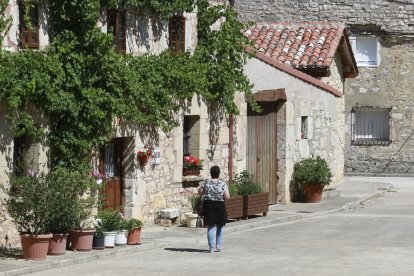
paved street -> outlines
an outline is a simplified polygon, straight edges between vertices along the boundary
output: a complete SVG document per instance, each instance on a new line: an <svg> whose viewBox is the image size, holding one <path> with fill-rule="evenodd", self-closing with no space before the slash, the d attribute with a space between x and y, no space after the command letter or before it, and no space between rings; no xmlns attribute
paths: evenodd
<svg viewBox="0 0 414 276"><path fill-rule="evenodd" d="M208 254L205 236L189 235L174 239L174 245L146 251L111 257L96 261L39 272L31 275L205 275L370 275L414 275L414 178L376 178L376 181L392 182L395 191L387 192L382 197L366 202L362 208L312 217L302 220L249 230L230 233L224 236L223 253ZM353 179L364 181L364 177Z"/></svg>

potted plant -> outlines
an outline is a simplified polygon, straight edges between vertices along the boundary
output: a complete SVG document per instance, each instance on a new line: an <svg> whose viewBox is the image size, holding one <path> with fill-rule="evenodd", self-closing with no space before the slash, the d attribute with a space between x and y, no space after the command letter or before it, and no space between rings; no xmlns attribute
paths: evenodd
<svg viewBox="0 0 414 276"><path fill-rule="evenodd" d="M127 238L128 232L127 227L128 229L128 223L127 221L122 219L119 224L118 230L116 235L115 238L115 245L126 245L127 243Z"/></svg>
<svg viewBox="0 0 414 276"><path fill-rule="evenodd" d="M233 184L237 187L238 193L243 196L243 219L247 219L249 215L250 216L255 214L262 213L265 217L268 211L269 193L267 192L262 192L262 188L254 180L254 176L246 171L244 171L239 174L235 174Z"/></svg>
<svg viewBox="0 0 414 276"><path fill-rule="evenodd" d="M47 254L50 240L52 236L47 227L46 219L52 211L48 205L50 194L48 187L48 183L43 174L38 175L30 170L27 175L18 176L13 174L10 178L10 183L9 187L2 187L6 195L5 202L6 208L9 214L18 227L20 233L23 255L23 259L40 260L44 260Z"/></svg>
<svg viewBox="0 0 414 276"><path fill-rule="evenodd" d="M322 197L322 193L324 186L331 182L332 174L330 169L326 161L319 156L315 158L313 157L302 160L294 165L293 180L297 183L303 185L305 196L306 202L311 203L320 202Z"/></svg>
<svg viewBox="0 0 414 276"><path fill-rule="evenodd" d="M191 175L198 175L200 174L200 170L202 170L203 166L203 160L200 159L196 157L189 155L185 155L183 161L183 174L184 176Z"/></svg>
<svg viewBox="0 0 414 276"><path fill-rule="evenodd" d="M196 194L192 194L188 197L192 210L192 212L185 213L185 215L187 223L187 227L194 228L198 227L197 226L197 223L201 209L201 196Z"/></svg>
<svg viewBox="0 0 414 276"><path fill-rule="evenodd" d="M74 251L92 251L93 237L96 231L95 228L95 221L92 215L93 209L97 207L98 199L97 191L99 191L99 187L95 179L86 172L78 173L73 181L76 183L77 200L75 205L71 206L75 215L75 226L70 235L71 239L71 246Z"/></svg>
<svg viewBox="0 0 414 276"><path fill-rule="evenodd" d="M150 156L152 156L152 150L150 149L148 149L143 151L139 150L137 153L137 159L139 163L140 166L144 166L146 165L148 161Z"/></svg>
<svg viewBox="0 0 414 276"><path fill-rule="evenodd" d="M95 229L96 231L93 237L93 241L92 248L96 250L103 250L105 247L104 238L102 228L102 220L100 219L95 219Z"/></svg>
<svg viewBox="0 0 414 276"><path fill-rule="evenodd" d="M101 225L102 231L104 238L105 248L113 248L115 245L115 238L121 222L121 216L118 210L107 209L103 210L98 213L98 218L101 219Z"/></svg>
<svg viewBox="0 0 414 276"><path fill-rule="evenodd" d="M71 172L63 168L57 168L46 176L45 180L47 181L49 191L51 195L48 201L48 205L52 210L46 218L46 228L54 235L50 242L48 253L50 255L62 255L66 253L66 243L68 235L75 226L78 208L76 207L79 201L80 186L78 185L81 175L77 172Z"/></svg>
<svg viewBox="0 0 414 276"><path fill-rule="evenodd" d="M127 221L127 228L128 232L127 243L128 245L132 245L141 244L140 233L141 235L141 230L143 226L143 222L141 220L134 218L133 218Z"/></svg>
<svg viewBox="0 0 414 276"><path fill-rule="evenodd" d="M227 214L228 219L234 219L241 220L239 219L243 217L243 197L238 194L238 190L236 185L232 183L229 186L230 199L229 197L229 199L225 201Z"/></svg>

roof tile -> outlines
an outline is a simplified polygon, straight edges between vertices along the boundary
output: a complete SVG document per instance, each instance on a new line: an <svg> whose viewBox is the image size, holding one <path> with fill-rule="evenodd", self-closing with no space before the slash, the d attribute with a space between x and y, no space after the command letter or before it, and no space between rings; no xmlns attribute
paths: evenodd
<svg viewBox="0 0 414 276"><path fill-rule="evenodd" d="M304 22L300 23L259 23L255 26L243 31L245 36L251 41L255 49L263 53L268 57L296 68L306 66L310 66L329 67L332 62L332 58L338 46L344 30L344 25L335 23L319 22Z"/></svg>

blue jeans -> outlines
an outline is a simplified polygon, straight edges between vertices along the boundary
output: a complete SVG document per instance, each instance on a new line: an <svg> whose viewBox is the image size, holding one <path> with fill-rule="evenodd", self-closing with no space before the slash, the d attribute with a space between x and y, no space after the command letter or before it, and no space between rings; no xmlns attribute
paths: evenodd
<svg viewBox="0 0 414 276"><path fill-rule="evenodd" d="M221 249L222 244L222 240L224 229L224 227L220 227L213 225L215 226L208 226L207 236L208 240L209 248L212 249Z"/></svg>

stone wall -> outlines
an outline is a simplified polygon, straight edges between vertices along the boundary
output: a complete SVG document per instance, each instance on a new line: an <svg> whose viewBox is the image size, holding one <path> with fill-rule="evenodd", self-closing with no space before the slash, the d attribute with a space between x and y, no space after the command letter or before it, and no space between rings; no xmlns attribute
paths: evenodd
<svg viewBox="0 0 414 276"><path fill-rule="evenodd" d="M414 57L413 40L414 28L414 2L409 0L388 1L382 0L304 0L284 1L261 0L256 1L236 0L235 5L240 14L241 20L266 21L276 22L281 21L317 21L324 20L345 22L352 34L375 36L379 38L381 64L377 67L359 67L359 76L354 79L347 79L344 87L345 99L346 135L344 139L346 147L345 160L346 174L386 174L399 175L414 174L413 111L414 103L412 89L412 69L411 61ZM354 106L374 106L391 108L390 119L391 135L390 133L391 144L382 146L357 146L351 145L351 111Z"/></svg>
<svg viewBox="0 0 414 276"><path fill-rule="evenodd" d="M357 24L371 24L381 26L383 30L389 32L408 33L412 33L414 30L412 23L414 19L414 3L410 0L281 0L277 1L273 0L258 0L254 1L244 0L235 0L235 6L239 13L242 20L246 21L267 22L302 21L319 21L323 20L336 21L342 21L352 25Z"/></svg>

